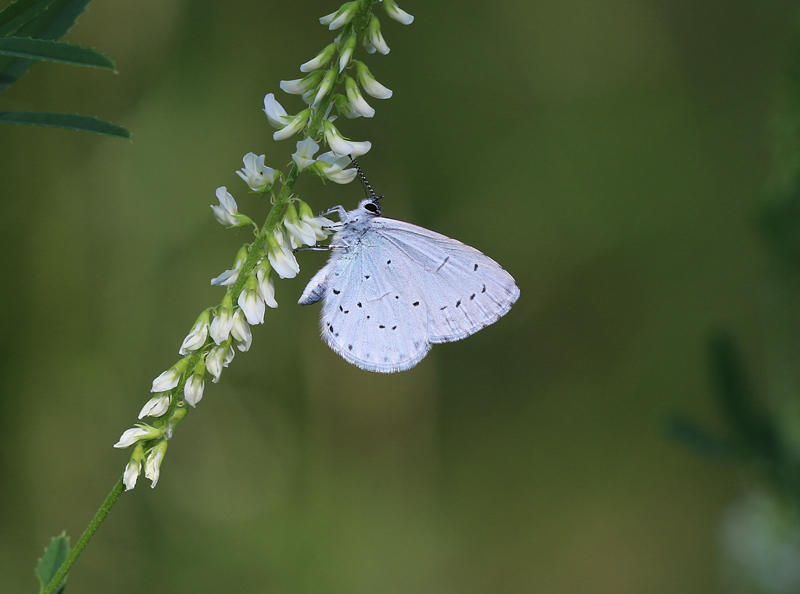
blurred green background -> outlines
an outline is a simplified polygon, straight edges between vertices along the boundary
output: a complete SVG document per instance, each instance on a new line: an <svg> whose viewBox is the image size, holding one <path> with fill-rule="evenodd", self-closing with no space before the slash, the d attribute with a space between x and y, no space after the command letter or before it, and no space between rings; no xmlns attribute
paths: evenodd
<svg viewBox="0 0 800 594"><path fill-rule="evenodd" d="M317 337L318 308L294 305L326 254L302 253L299 278L276 282L279 309L268 312L249 353L241 354L175 433L155 492L145 482L122 497L72 572L68 592L337 593L704 593L720 591L718 535L721 518L746 481L735 468L703 459L667 437L666 420L678 412L725 433L708 384L706 342L713 328L728 328L738 340L758 387L763 372L760 302L766 263L754 226L755 202L769 171L771 122L781 92L796 13L795 3L670 0L577 0L401 3L417 20L407 28L380 15L391 54L359 58L396 94L388 101L373 100L376 118L343 123L343 133L374 145L361 162L383 201L384 213L456 237L495 258L518 279L522 298L503 320L465 341L436 347L415 370L387 377L362 372L335 356ZM78 112L123 124L133 132L132 143L72 132L9 126L0 129L2 355L0 359L0 592L35 592L33 565L51 536L66 528L74 542L125 466L127 454L110 448L147 399L151 380L178 358L177 348L199 312L223 297L208 281L229 266L248 233L221 229L209 209L218 185L228 185L244 212L261 221L267 212L234 174L246 152L266 153L266 163L283 169L295 141L275 142L261 107L265 93L274 92L291 113L301 102L278 91L278 80L299 77L298 67L334 37L316 19L338 8L338 2L95 0L66 39L95 46L115 59L120 75L41 63L0 99L0 109ZM295 189L317 211L340 203L352 209L363 190L305 179Z"/></svg>

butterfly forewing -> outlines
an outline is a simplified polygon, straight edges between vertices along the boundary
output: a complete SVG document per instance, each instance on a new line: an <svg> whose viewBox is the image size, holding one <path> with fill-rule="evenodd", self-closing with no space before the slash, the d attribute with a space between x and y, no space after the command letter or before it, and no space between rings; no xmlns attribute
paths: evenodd
<svg viewBox="0 0 800 594"><path fill-rule="evenodd" d="M519 291L512 277L493 260L477 250L458 241L420 227L391 219L378 219L375 226L377 232L383 236L386 242L394 246L396 255L401 255L409 259L408 268L417 271L418 277L414 285L422 288L424 292L423 302L427 309L427 340L432 343L448 342L461 339L494 322L507 312L519 296Z"/></svg>

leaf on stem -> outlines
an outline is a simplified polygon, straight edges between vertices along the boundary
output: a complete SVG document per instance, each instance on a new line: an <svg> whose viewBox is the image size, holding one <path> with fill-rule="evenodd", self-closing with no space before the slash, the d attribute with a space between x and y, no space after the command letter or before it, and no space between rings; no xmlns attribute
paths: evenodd
<svg viewBox="0 0 800 594"><path fill-rule="evenodd" d="M127 129L93 117L74 114L63 114L43 112L0 112L0 123L21 124L61 128L100 134L120 138L129 139L131 134Z"/></svg>
<svg viewBox="0 0 800 594"><path fill-rule="evenodd" d="M17 29L43 12L54 0L18 0L10 4L0 12L0 37L5 37Z"/></svg>
<svg viewBox="0 0 800 594"><path fill-rule="evenodd" d="M61 535L52 538L50 543L44 552L35 569L35 573L41 584L40 593L43 591L54 577L66 559L70 550L69 543L69 539L63 531ZM53 594L61 594L66 584L66 578L58 587Z"/></svg>
<svg viewBox="0 0 800 594"><path fill-rule="evenodd" d="M114 62L102 53L94 49L75 44L63 42L19 37L0 38L0 54L40 61L49 61L81 66L114 69Z"/></svg>
<svg viewBox="0 0 800 594"><path fill-rule="evenodd" d="M65 35L75 22L77 18L84 10L90 0L54 0L45 10L21 26L16 32L16 36L56 41ZM0 56L0 93L24 75L37 61L23 58L8 56Z"/></svg>

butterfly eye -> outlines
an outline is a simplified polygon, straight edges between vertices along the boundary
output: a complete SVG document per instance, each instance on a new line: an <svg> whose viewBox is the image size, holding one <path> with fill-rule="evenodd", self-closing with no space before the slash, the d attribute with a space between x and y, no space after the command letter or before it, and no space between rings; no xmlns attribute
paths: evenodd
<svg viewBox="0 0 800 594"><path fill-rule="evenodd" d="M381 214L380 213L380 209L378 205L376 203L372 202L368 202L368 203L364 205L365 210L366 210L372 214L377 215Z"/></svg>

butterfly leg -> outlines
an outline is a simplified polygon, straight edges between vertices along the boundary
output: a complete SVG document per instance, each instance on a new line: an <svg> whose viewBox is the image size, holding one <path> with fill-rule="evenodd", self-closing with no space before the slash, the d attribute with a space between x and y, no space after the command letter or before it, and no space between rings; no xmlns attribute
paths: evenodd
<svg viewBox="0 0 800 594"><path fill-rule="evenodd" d="M341 222L346 222L347 220L346 210L340 205L333 207L328 209L321 213L320 212L320 216L327 216L334 213L338 214Z"/></svg>

